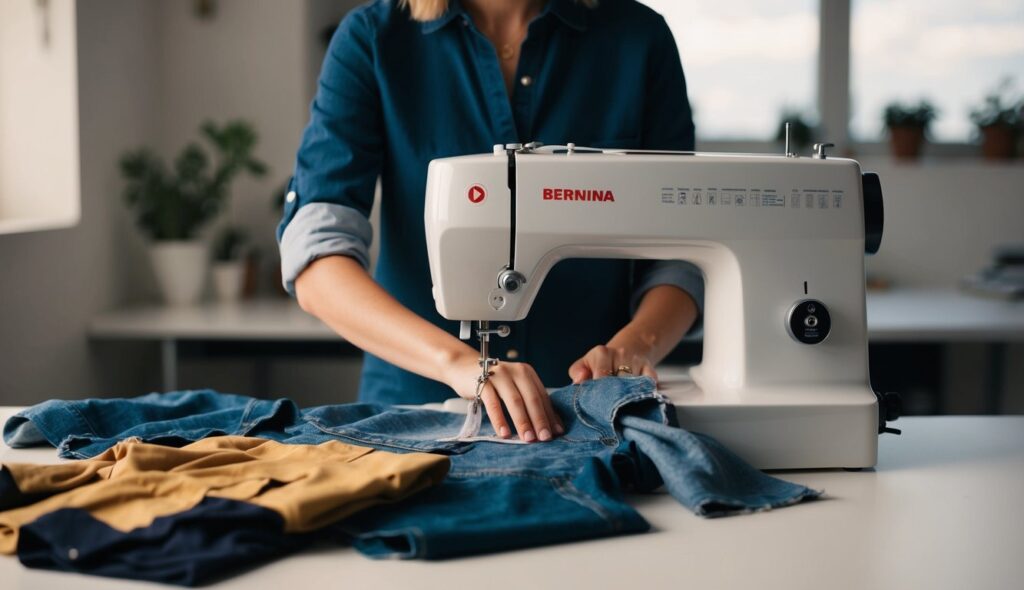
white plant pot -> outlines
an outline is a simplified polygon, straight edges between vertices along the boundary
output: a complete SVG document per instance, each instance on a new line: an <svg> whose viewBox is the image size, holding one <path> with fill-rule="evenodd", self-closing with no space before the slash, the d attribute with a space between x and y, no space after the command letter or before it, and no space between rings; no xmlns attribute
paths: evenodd
<svg viewBox="0 0 1024 590"><path fill-rule="evenodd" d="M180 306L196 304L200 299L205 280L208 260L206 245L197 240L187 241L164 241L154 242L149 249L158 284L165 300L169 305Z"/></svg>
<svg viewBox="0 0 1024 590"><path fill-rule="evenodd" d="M212 269L214 291L218 300L226 303L240 301L245 273L245 261L214 262Z"/></svg>

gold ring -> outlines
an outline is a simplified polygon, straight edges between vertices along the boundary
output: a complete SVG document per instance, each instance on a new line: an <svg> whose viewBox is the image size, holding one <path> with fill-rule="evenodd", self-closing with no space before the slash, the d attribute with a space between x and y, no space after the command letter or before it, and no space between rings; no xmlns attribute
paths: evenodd
<svg viewBox="0 0 1024 590"><path fill-rule="evenodd" d="M628 365L621 365L616 369L615 374L617 375L621 373L632 374L632 370L630 366Z"/></svg>

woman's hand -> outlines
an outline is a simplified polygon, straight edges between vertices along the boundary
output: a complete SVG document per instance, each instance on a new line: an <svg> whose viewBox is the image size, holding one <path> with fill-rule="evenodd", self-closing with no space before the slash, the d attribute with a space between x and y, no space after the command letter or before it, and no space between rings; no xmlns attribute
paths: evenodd
<svg viewBox="0 0 1024 590"><path fill-rule="evenodd" d="M551 404L550 397L534 369L528 364L503 361L491 366L492 373L481 395L481 399L496 433L503 438L510 438L511 430L502 407L507 407L518 436L526 442L547 441L564 432L564 426ZM456 358L450 365L444 380L461 398L475 400L478 377L482 374L478 357L474 354L465 354Z"/></svg>
<svg viewBox="0 0 1024 590"><path fill-rule="evenodd" d="M658 285L648 290L642 297L632 321L617 332L607 344L596 346L571 365L568 372L574 384L590 379L596 379L621 374L619 368L628 368L628 374L649 376L657 381L654 365L664 359L693 324L697 316L697 306L692 297L685 291L673 285Z"/></svg>
<svg viewBox="0 0 1024 590"><path fill-rule="evenodd" d="M657 380L657 375L649 358L646 351L641 348L609 345L598 345L591 349L586 354L571 365L568 371L574 385L586 380L619 375L623 373L634 375L645 375Z"/></svg>

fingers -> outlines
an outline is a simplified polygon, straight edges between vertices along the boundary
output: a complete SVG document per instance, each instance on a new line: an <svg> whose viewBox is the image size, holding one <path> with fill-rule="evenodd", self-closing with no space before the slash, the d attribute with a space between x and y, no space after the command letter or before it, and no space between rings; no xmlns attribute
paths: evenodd
<svg viewBox="0 0 1024 590"><path fill-rule="evenodd" d="M602 344L591 349L583 358L578 360L570 367L569 373L575 385L587 379L599 379L612 376L635 375L649 376L657 381L657 374L649 360L644 356L633 354L620 347L609 347ZM628 367L628 371L619 371L620 367L624 368Z"/></svg>
<svg viewBox="0 0 1024 590"><path fill-rule="evenodd" d="M564 424L555 409L552 403L551 398L536 371L530 365L525 365L528 374L533 381L540 398L543 403L550 422L557 436L565 433Z"/></svg>
<svg viewBox="0 0 1024 590"><path fill-rule="evenodd" d="M600 345L591 349L584 358L587 360L593 379L599 379L615 375L615 360L614 351L606 346Z"/></svg>
<svg viewBox="0 0 1024 590"><path fill-rule="evenodd" d="M519 438L527 442L547 441L566 431L564 425L554 409L548 394L535 370L527 364L513 363L506 363L499 366L481 397L497 433L505 439L511 434L501 406L507 409Z"/></svg>
<svg viewBox="0 0 1024 590"><path fill-rule="evenodd" d="M578 360L571 365L568 372L571 380L573 384L577 384L581 382L592 378L592 373L586 362L586 357L585 357Z"/></svg>
<svg viewBox="0 0 1024 590"><path fill-rule="evenodd" d="M548 397L546 391L538 388L536 382L532 380L525 369L520 368L514 376L516 386L525 403L531 423L535 430L536 436L542 441L547 441L553 439L553 422L550 417L548 410L550 406L545 404L544 398Z"/></svg>
<svg viewBox="0 0 1024 590"><path fill-rule="evenodd" d="M522 440L530 443L538 439L536 434L529 410L513 378L509 374L508 365L506 364L490 378L490 382L495 388L511 417L517 433Z"/></svg>
<svg viewBox="0 0 1024 590"><path fill-rule="evenodd" d="M644 357L636 357L632 366L634 369L634 374L648 377L654 380L657 387L658 379L657 373L650 361Z"/></svg>
<svg viewBox="0 0 1024 590"><path fill-rule="evenodd" d="M511 436L511 431L506 420L502 404L499 396L493 387L489 383L485 388L481 395L481 399L487 412L488 417L497 435L506 439Z"/></svg>

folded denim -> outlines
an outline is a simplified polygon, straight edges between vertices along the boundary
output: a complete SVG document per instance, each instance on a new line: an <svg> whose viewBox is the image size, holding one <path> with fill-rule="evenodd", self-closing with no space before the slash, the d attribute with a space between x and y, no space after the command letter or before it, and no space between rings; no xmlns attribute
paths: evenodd
<svg viewBox="0 0 1024 590"><path fill-rule="evenodd" d="M439 485L399 504L373 507L334 526L368 556L437 559L648 530L649 524L623 500L622 491L650 492L663 483L676 499L696 513L709 516L779 507L816 497L819 492L774 478L752 468L709 437L685 432L671 425L676 412L647 377L598 379L552 391L552 402L566 425L566 434L546 443L515 445L444 440L460 432L462 414L360 403L315 407L298 412L288 400L265 401L237 396L223 396L207 390L167 394L155 400L150 395L136 400L108 400L107 412L96 400L45 403L18 414L4 427L5 439L12 446L51 441L66 456L87 456L104 450L123 436L137 436L149 442L178 445L197 435L242 434L307 445L332 440L399 452L424 451L451 455L450 476ZM125 419L142 415L131 407L138 402L145 404L147 424ZM485 421L481 436L494 435L493 428ZM199 413L185 414L179 406L198 408Z"/></svg>
<svg viewBox="0 0 1024 590"><path fill-rule="evenodd" d="M133 398L88 399L84 400L48 400L18 413L7 421L3 430L4 442L15 448L49 444L58 448L59 457L81 459L96 456L122 440L135 437L149 443L177 446L212 436L225 435L246 436L255 429L282 427L294 423L299 413L297 406L290 399L264 400L205 389L165 393L153 393Z"/></svg>

